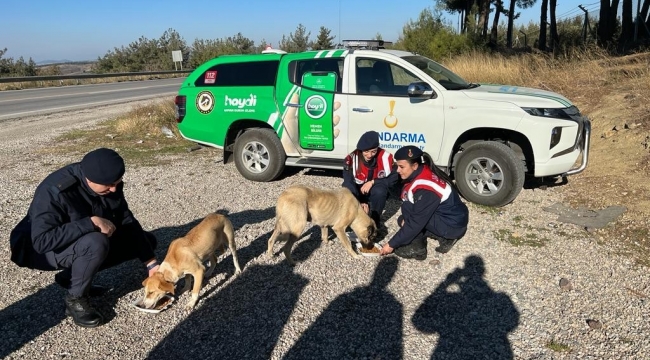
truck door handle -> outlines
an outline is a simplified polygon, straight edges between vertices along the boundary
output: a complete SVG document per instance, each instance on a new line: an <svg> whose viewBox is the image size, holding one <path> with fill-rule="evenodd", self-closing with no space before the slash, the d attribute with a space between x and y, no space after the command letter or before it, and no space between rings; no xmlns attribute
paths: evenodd
<svg viewBox="0 0 650 360"><path fill-rule="evenodd" d="M373 112L373 109L365 107L356 107L352 109L352 110L356 112L367 113Z"/></svg>

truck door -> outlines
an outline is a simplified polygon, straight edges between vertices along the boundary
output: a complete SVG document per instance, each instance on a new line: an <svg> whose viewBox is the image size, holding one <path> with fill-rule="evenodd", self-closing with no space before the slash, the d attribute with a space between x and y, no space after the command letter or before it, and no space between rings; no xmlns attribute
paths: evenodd
<svg viewBox="0 0 650 360"><path fill-rule="evenodd" d="M414 75L420 72L406 62L392 56L385 55L380 52L359 51L349 55L350 63L348 74L349 85L348 106L348 142L353 150L361 134L369 130L376 130L380 135L380 146L393 153L402 146L414 145L423 149L437 162L439 158L442 138L444 130L444 114L443 99L440 93L436 98L425 98L409 97L407 90L409 84L419 81L429 82L422 76Z"/></svg>

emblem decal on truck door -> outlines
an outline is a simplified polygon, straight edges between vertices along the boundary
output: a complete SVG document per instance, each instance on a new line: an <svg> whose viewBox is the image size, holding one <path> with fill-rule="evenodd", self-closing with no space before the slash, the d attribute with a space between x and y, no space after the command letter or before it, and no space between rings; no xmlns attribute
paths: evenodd
<svg viewBox="0 0 650 360"><path fill-rule="evenodd" d="M196 106L199 111L203 114L209 114L213 110L214 106L214 97L211 92L207 91L202 91L197 95L196 102Z"/></svg>

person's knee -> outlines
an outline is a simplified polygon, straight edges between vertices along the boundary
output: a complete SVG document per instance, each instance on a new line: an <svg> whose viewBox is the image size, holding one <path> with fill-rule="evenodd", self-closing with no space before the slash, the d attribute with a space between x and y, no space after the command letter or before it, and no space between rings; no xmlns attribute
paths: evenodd
<svg viewBox="0 0 650 360"><path fill-rule="evenodd" d="M105 235L96 231L91 233L87 234L78 239L75 245L75 252L81 256L86 255L90 255L100 257L104 257L108 254L109 250L109 238Z"/></svg>
<svg viewBox="0 0 650 360"><path fill-rule="evenodd" d="M387 198L388 194L388 188L385 186L373 186L371 189L371 195L374 197L383 198Z"/></svg>

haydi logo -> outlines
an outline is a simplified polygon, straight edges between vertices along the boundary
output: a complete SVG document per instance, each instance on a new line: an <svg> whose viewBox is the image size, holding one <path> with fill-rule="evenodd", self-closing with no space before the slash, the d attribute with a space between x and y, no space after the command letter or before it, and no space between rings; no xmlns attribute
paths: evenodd
<svg viewBox="0 0 650 360"><path fill-rule="evenodd" d="M225 98L225 106L236 107L242 109L240 108L248 107L252 107L256 106L256 95L251 94L250 97L246 98L232 98L226 95Z"/></svg>
<svg viewBox="0 0 650 360"><path fill-rule="evenodd" d="M322 96L318 95L313 95L308 98L305 103L305 109L306 113L309 117L314 119L318 119L324 116L327 108L327 104L325 100Z"/></svg>

